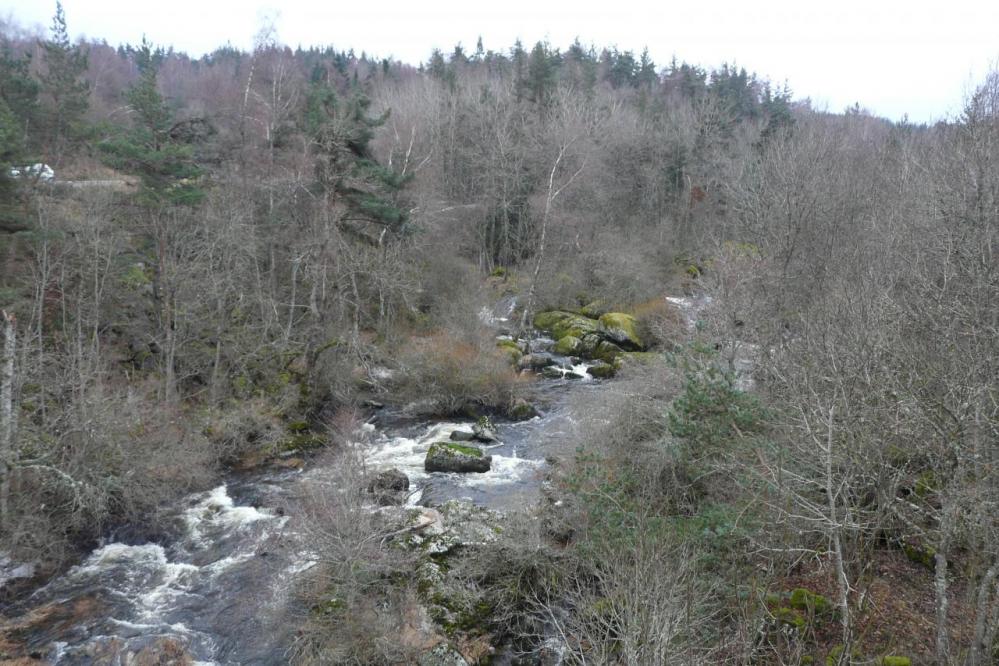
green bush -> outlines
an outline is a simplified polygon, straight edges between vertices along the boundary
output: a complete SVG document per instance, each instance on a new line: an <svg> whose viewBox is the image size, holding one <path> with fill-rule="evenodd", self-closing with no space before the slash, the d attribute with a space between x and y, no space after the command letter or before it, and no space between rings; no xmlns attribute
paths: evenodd
<svg viewBox="0 0 999 666"><path fill-rule="evenodd" d="M733 374L725 373L710 365L703 370L688 372L683 390L673 402L669 411L669 429L671 434L687 441L698 449L716 448L744 435L761 432L765 426L766 413L755 397L736 388Z"/></svg>

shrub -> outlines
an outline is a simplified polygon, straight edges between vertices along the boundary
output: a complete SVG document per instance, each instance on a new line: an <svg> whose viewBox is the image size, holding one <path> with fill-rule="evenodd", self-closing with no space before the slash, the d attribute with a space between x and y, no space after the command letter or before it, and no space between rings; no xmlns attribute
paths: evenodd
<svg viewBox="0 0 999 666"><path fill-rule="evenodd" d="M744 435L762 431L765 423L766 414L755 397L736 388L733 374L721 371L711 364L701 369L688 371L683 391L675 400L669 410L669 427L671 434L688 441L695 449L716 448Z"/></svg>
<svg viewBox="0 0 999 666"><path fill-rule="evenodd" d="M477 411L481 409L505 411L513 405L519 381L509 362L509 356L484 334L474 340L460 339L443 331L432 335L411 340L410 344L399 352L400 380L395 392L395 398L414 404L419 411L441 415L451 415Z"/></svg>

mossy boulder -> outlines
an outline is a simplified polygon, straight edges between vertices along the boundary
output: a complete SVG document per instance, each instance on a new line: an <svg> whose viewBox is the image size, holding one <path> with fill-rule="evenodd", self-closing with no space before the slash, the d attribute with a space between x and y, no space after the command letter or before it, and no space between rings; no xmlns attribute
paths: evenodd
<svg viewBox="0 0 999 666"><path fill-rule="evenodd" d="M521 369L538 371L549 366L554 365L555 361L550 357L537 354L527 354L520 358L517 366Z"/></svg>
<svg viewBox="0 0 999 666"><path fill-rule="evenodd" d="M484 454L480 448L448 442L438 442L431 445L425 460L425 471L432 472L484 473L491 469L491 456Z"/></svg>
<svg viewBox="0 0 999 666"><path fill-rule="evenodd" d="M511 340L501 340L497 342L497 347L508 355L513 364L517 364L523 356L523 352L515 341Z"/></svg>
<svg viewBox="0 0 999 666"><path fill-rule="evenodd" d="M877 662L881 666L911 666L912 662L909 657L899 656L884 656Z"/></svg>
<svg viewBox="0 0 999 666"><path fill-rule="evenodd" d="M599 320L599 329L606 337L625 349L632 351L640 351L645 349L645 345L638 334L637 320L631 315L617 312L604 313Z"/></svg>
<svg viewBox="0 0 999 666"><path fill-rule="evenodd" d="M582 352L583 344L579 338L568 334L567 336L560 338L557 342L554 349L555 353L566 356L573 356L578 355Z"/></svg>
<svg viewBox="0 0 999 666"><path fill-rule="evenodd" d="M589 367L588 372L592 377L604 379L613 377L616 372L615 365L601 361L596 364Z"/></svg>
<svg viewBox="0 0 999 666"><path fill-rule="evenodd" d="M581 339L587 334L600 332L600 325L597 321L575 313L563 311L549 311L536 314L534 321L535 328L550 332L555 339L559 340L567 336L571 336Z"/></svg>
<svg viewBox="0 0 999 666"><path fill-rule="evenodd" d="M603 301L597 300L589 303L581 307L578 312L583 316L594 319L598 319L609 310L608 309Z"/></svg>
<svg viewBox="0 0 999 666"><path fill-rule="evenodd" d="M603 341L601 337L598 333L590 333L581 338L581 345L579 354L584 357L589 358L595 358L599 346Z"/></svg>
<svg viewBox="0 0 999 666"><path fill-rule="evenodd" d="M594 351L589 357L611 364L615 363L616 359L623 353L623 349L615 343L604 340L599 343Z"/></svg>

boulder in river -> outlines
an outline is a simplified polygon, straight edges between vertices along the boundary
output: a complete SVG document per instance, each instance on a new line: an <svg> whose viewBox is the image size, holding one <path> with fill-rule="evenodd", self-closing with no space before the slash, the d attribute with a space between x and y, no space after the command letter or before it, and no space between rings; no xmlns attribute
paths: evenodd
<svg viewBox="0 0 999 666"><path fill-rule="evenodd" d="M393 468L379 473L369 482L368 489L371 493L382 491L401 492L408 491L410 486L410 481L406 474L397 469Z"/></svg>
<svg viewBox="0 0 999 666"><path fill-rule="evenodd" d="M601 361L587 368L588 373L595 378L601 378L601 379L613 377L616 372L615 366L609 363L606 363Z"/></svg>
<svg viewBox="0 0 999 666"><path fill-rule="evenodd" d="M466 473L470 472L483 473L490 470L492 457L483 453L480 448L458 444L451 442L438 442L431 445L425 460L425 470L429 472L451 472Z"/></svg>
<svg viewBox="0 0 999 666"><path fill-rule="evenodd" d="M497 342L497 347L509 356L511 363L517 364L523 355L523 351L516 341L509 339L502 339Z"/></svg>
<svg viewBox="0 0 999 666"><path fill-rule="evenodd" d="M634 351L643 350L645 346L637 332L637 323L634 317L625 313L611 312L601 316L599 320L600 333L623 348Z"/></svg>
<svg viewBox="0 0 999 666"><path fill-rule="evenodd" d="M547 367L543 369L541 374L546 378L553 379L562 379L564 373L562 369L557 367L551 366L553 367Z"/></svg>
<svg viewBox="0 0 999 666"><path fill-rule="evenodd" d="M535 328L550 332L557 341L567 336L571 336L581 339L587 334L597 332L600 328L599 323L595 320L575 313L562 311L539 312L534 319Z"/></svg>
<svg viewBox="0 0 999 666"><path fill-rule="evenodd" d="M464 430L455 430L450 433L449 439L453 441L471 441L475 439L475 435L473 432Z"/></svg>
<svg viewBox="0 0 999 666"><path fill-rule="evenodd" d="M488 417L481 417L472 427L472 429L475 439L482 442L489 443L498 441L498 438L495 427Z"/></svg>
<svg viewBox="0 0 999 666"><path fill-rule="evenodd" d="M591 333L584 336L581 340L581 346L579 351L580 355L589 358L594 358L598 348L602 341L603 341L599 333Z"/></svg>
<svg viewBox="0 0 999 666"><path fill-rule="evenodd" d="M540 370L555 363L551 357L534 354L526 354L519 359L518 366L519 368L527 370Z"/></svg>
<svg viewBox="0 0 999 666"><path fill-rule="evenodd" d="M581 353L583 346L582 341L578 338L571 335L568 335L558 340L554 349L555 353L565 356L572 356Z"/></svg>
<svg viewBox="0 0 999 666"><path fill-rule="evenodd" d="M591 358L608 363L614 363L617 358L623 353L623 349L616 344L607 340L599 342Z"/></svg>

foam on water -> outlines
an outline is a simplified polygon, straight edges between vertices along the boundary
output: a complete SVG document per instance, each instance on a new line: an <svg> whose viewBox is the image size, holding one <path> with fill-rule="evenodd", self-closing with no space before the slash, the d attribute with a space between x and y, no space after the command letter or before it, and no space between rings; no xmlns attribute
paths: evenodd
<svg viewBox="0 0 999 666"><path fill-rule="evenodd" d="M515 483L522 479L524 475L533 473L543 465L545 461L520 458L515 456L492 455L492 466L489 472L482 474L473 474L463 475L463 485L474 487L490 486Z"/></svg>
<svg viewBox="0 0 999 666"><path fill-rule="evenodd" d="M377 469L397 468L406 473L414 487L414 491L407 499L407 506L418 506L423 497L426 484L434 480L443 482L450 486L473 488L483 488L518 483L527 476L533 475L544 461L519 457L515 449L501 453L493 452L510 448L502 441L492 444L472 443L492 455L491 469L484 473L427 473L424 468L427 451L433 442L448 441L453 430L469 430L469 423L444 422L435 424L419 435L411 437L404 436L386 437L374 444L367 454L367 462ZM504 426L511 427L527 426L538 423L537 417L531 421Z"/></svg>
<svg viewBox="0 0 999 666"><path fill-rule="evenodd" d="M183 517L188 529L189 538L196 544L204 545L203 530L208 527L238 529L242 527L261 520L273 519L277 516L266 510L262 510L249 506L237 506L229 495L227 485L222 485L207 493L205 498L184 512Z"/></svg>

